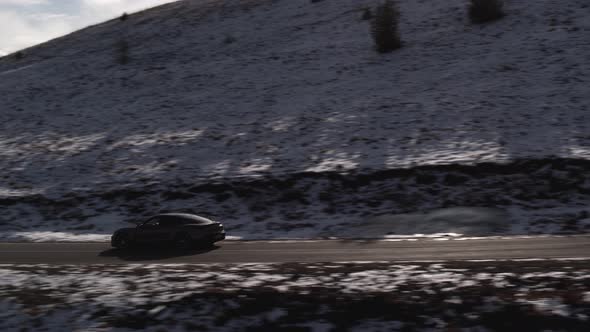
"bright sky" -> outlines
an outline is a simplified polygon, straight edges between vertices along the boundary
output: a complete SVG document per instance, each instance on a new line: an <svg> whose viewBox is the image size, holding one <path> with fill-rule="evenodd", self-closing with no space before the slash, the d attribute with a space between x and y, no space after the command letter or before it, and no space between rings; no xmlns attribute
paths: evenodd
<svg viewBox="0 0 590 332"><path fill-rule="evenodd" d="M92 24L98 23L120 15L124 12L133 12L175 0L0 0L0 56L30 46L52 39Z"/></svg>

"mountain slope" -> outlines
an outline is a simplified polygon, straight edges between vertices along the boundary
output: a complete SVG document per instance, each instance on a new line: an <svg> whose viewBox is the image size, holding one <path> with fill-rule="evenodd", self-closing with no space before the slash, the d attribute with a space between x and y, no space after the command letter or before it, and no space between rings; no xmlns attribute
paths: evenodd
<svg viewBox="0 0 590 332"><path fill-rule="evenodd" d="M384 56L373 51L367 21L361 20L362 9L374 1L326 0L315 3L305 0L255 0L247 1L179 1L132 15L126 21L111 20L25 51L25 59L0 58L0 165L4 171L0 194L9 197L37 194L57 199L86 192L108 192L122 187L166 189L179 184L205 183L213 179L312 172L352 170L364 173L424 165L506 162L518 159L556 157L588 160L590 156L587 85L590 72L590 10L583 0L510 1L505 19L479 27L468 24L464 1L400 1L403 49ZM118 64L116 52L121 41L129 43L129 64Z"/></svg>

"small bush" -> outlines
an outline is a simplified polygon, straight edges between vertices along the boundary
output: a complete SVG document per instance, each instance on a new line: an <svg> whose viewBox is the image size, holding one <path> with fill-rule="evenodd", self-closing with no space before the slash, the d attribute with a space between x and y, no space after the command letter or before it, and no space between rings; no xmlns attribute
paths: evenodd
<svg viewBox="0 0 590 332"><path fill-rule="evenodd" d="M17 60L20 60L24 58L25 56L24 52L20 51L19 51L14 54L14 58Z"/></svg>
<svg viewBox="0 0 590 332"><path fill-rule="evenodd" d="M381 53L387 53L399 48L402 46L398 31L399 17L399 11L393 0L386 0L385 2L375 8L375 15L371 22L371 34L374 40L377 51Z"/></svg>
<svg viewBox="0 0 590 332"><path fill-rule="evenodd" d="M126 21L128 18L129 16L126 12L124 13L120 16L120 20L122 21Z"/></svg>
<svg viewBox="0 0 590 332"><path fill-rule="evenodd" d="M484 23L494 21L499 19L506 15L503 10L503 5L504 5L502 0L470 0L469 10L468 11L470 19L472 23Z"/></svg>
<svg viewBox="0 0 590 332"><path fill-rule="evenodd" d="M223 41L224 44L231 44L235 42L236 40L236 38L231 35L226 35Z"/></svg>
<svg viewBox="0 0 590 332"><path fill-rule="evenodd" d="M363 13L361 17L362 20L370 20L374 17L373 16L372 12L370 8L364 8L363 11Z"/></svg>
<svg viewBox="0 0 590 332"><path fill-rule="evenodd" d="M121 40L117 43L116 48L116 59L119 64L123 65L127 64L130 60L129 53L129 46L128 42L124 40Z"/></svg>

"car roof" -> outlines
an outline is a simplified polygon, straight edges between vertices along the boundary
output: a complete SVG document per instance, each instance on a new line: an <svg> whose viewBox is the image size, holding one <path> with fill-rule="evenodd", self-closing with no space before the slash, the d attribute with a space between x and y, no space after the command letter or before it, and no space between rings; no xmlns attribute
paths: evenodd
<svg viewBox="0 0 590 332"><path fill-rule="evenodd" d="M213 223L213 221L204 217L199 216L197 215L186 213L164 213L156 215L156 217L174 217L182 219L200 224L204 224Z"/></svg>

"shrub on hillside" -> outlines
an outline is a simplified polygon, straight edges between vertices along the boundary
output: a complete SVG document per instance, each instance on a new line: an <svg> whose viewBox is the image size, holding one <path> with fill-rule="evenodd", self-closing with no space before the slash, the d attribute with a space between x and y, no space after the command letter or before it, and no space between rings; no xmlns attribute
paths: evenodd
<svg viewBox="0 0 590 332"><path fill-rule="evenodd" d="M369 20L373 18L372 12L370 8L369 9L368 7L363 9L363 13L361 17L362 20Z"/></svg>
<svg viewBox="0 0 590 332"><path fill-rule="evenodd" d="M469 10L468 11L470 19L472 23L482 23L494 21L502 18L505 14L503 10L503 0L470 0Z"/></svg>
<svg viewBox="0 0 590 332"><path fill-rule="evenodd" d="M236 38L233 36L228 34L228 36L227 34L223 40L223 43L226 44L231 44L235 42L236 42Z"/></svg>
<svg viewBox="0 0 590 332"><path fill-rule="evenodd" d="M125 12L120 16L120 20L122 21L126 21L128 19L129 15Z"/></svg>
<svg viewBox="0 0 590 332"><path fill-rule="evenodd" d="M401 47L402 44L400 39L398 30L399 18L399 12L395 3L391 0L386 0L385 2L377 6L375 10L374 16L371 22L371 34L375 43L376 50L381 53L385 53L390 52Z"/></svg>
<svg viewBox="0 0 590 332"><path fill-rule="evenodd" d="M20 60L24 58L25 56L24 52L20 51L19 51L15 53L14 56L16 60Z"/></svg>
<svg viewBox="0 0 590 332"><path fill-rule="evenodd" d="M117 42L116 49L116 59L119 64L124 65L128 63L130 59L129 56L129 47L128 42L124 40L119 40L121 41Z"/></svg>

